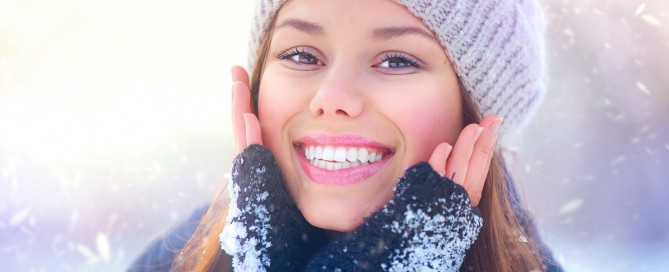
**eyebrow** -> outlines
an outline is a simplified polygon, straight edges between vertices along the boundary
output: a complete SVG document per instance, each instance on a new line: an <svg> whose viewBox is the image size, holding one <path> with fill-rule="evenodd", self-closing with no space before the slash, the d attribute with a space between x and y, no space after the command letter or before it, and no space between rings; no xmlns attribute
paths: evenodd
<svg viewBox="0 0 669 272"><path fill-rule="evenodd" d="M276 28L277 30L284 27L291 27L295 29L309 34L316 35L320 36L325 34L323 27L317 24L297 19L288 19L281 22Z"/></svg>
<svg viewBox="0 0 669 272"><path fill-rule="evenodd" d="M436 42L439 42L432 34L418 27L385 27L375 29L372 33L372 39L379 40L388 40L397 37L408 35L417 35L422 36ZM278 29L288 27L304 32L308 34L321 36L326 34L323 27L315 23L293 18L290 18L283 21L275 27Z"/></svg>
<svg viewBox="0 0 669 272"><path fill-rule="evenodd" d="M386 40L397 37L405 35L419 35L434 41L438 42L436 38L432 35L426 31L420 28L414 27L388 27L384 28L375 29L371 38L379 40Z"/></svg>

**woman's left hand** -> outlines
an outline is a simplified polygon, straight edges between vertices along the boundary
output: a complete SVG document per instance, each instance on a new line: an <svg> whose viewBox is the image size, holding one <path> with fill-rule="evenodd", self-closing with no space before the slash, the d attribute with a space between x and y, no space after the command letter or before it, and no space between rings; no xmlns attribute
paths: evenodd
<svg viewBox="0 0 669 272"><path fill-rule="evenodd" d="M491 160L495 150L498 129L502 119L495 115L488 115L478 124L471 124L465 127L460 134L454 146L444 142L438 145L435 149L429 161L429 163L436 172L452 180L456 183L464 187L469 195L473 207L477 207L479 203L484 185L490 166Z"/></svg>
<svg viewBox="0 0 669 272"><path fill-rule="evenodd" d="M249 146L256 144L262 145L261 131L258 119L253 113L252 108L252 101L249 85L249 77L247 72L242 66L234 66L231 70L233 84L232 89L232 119L234 136L238 149L240 153Z"/></svg>

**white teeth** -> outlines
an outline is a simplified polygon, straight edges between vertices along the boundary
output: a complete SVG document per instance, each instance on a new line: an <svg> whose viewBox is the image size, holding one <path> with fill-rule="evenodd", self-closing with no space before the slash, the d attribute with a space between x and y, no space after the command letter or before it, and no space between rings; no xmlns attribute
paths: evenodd
<svg viewBox="0 0 669 272"><path fill-rule="evenodd" d="M334 161L341 162L343 162L347 160L347 152L345 148L343 147L339 147L335 150L334 155Z"/></svg>
<svg viewBox="0 0 669 272"><path fill-rule="evenodd" d="M358 162L359 160L362 164L363 163L367 162L369 157L367 149L363 148L360 148L358 152Z"/></svg>
<svg viewBox="0 0 669 272"><path fill-rule="evenodd" d="M323 146L309 146L305 148L304 155L307 160L313 165L319 168L330 170L337 170L369 164L381 161L383 157L383 154L377 154L377 151L370 152L367 148L359 147L343 147Z"/></svg>
<svg viewBox="0 0 669 272"><path fill-rule="evenodd" d="M369 154L369 160L368 158L369 163L373 163L376 162L376 154L377 153L373 152Z"/></svg>
<svg viewBox="0 0 669 272"><path fill-rule="evenodd" d="M323 157L323 147L319 146L318 145L315 149L315 158L318 158L319 159Z"/></svg>
<svg viewBox="0 0 669 272"><path fill-rule="evenodd" d="M317 149L313 146L309 146L311 147L307 148L309 156L307 158L312 160L316 158L315 154L316 150Z"/></svg>
<svg viewBox="0 0 669 272"><path fill-rule="evenodd" d="M323 151L322 158L324 160L333 160L334 156L334 151L333 147L329 146L326 146Z"/></svg>
<svg viewBox="0 0 669 272"><path fill-rule="evenodd" d="M346 159L348 160L346 161L352 162L357 160L358 149L354 148L352 148L348 150Z"/></svg>

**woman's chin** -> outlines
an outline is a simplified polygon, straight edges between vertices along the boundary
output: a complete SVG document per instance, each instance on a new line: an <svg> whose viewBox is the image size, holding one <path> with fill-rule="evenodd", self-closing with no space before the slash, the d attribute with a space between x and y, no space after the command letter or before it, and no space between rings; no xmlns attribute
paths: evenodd
<svg viewBox="0 0 669 272"><path fill-rule="evenodd" d="M350 212L334 209L325 211L326 210L303 210L302 213L309 224L316 227L327 230L339 232L351 232L357 229L364 221L364 215L351 211Z"/></svg>

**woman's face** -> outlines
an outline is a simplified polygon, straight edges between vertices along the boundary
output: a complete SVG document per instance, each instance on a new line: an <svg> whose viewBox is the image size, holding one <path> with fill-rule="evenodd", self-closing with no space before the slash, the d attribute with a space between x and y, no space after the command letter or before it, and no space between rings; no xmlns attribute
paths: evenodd
<svg viewBox="0 0 669 272"><path fill-rule="evenodd" d="M264 144L271 150L276 157L284 175L286 186L306 219L314 226L337 231L350 231L362 224L364 218L380 208L392 198L395 185L406 169L421 161L427 161L437 145L442 142L454 143L461 130L463 121L462 99L453 69L442 48L430 30L418 19L402 6L388 0L361 1L357 0L338 1L292 0L285 4L277 15L274 32L260 86L258 108Z"/></svg>

